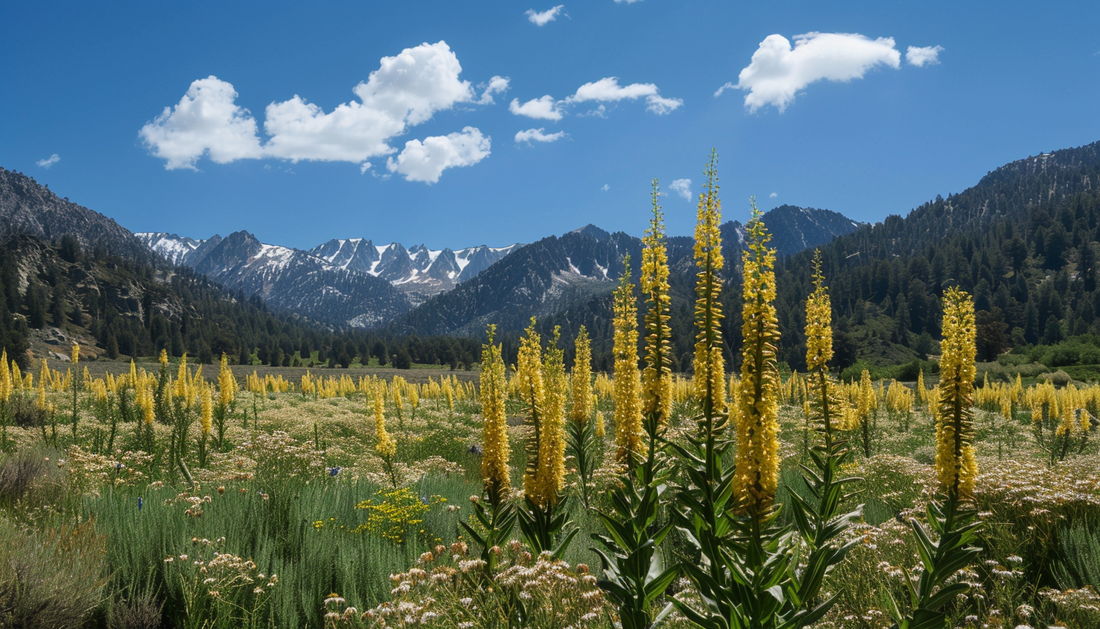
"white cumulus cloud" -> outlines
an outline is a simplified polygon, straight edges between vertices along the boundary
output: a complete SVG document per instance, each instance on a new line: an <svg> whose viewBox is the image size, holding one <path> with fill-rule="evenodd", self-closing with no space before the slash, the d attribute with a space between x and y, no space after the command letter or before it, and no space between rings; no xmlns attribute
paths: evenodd
<svg viewBox="0 0 1100 629"><path fill-rule="evenodd" d="M620 85L617 77L607 77L600 80L583 84L573 94L561 100L555 100L550 94L523 103L514 98L509 107L511 113L532 118L559 121L571 105L583 103L597 103L596 107L577 115L605 117L608 103L644 98L647 104L646 110L659 115L665 115L684 105L682 99L661 97L657 86L649 83L637 83L626 85Z"/></svg>
<svg viewBox="0 0 1100 629"><path fill-rule="evenodd" d="M619 3L632 4L640 1L642 0L615 0L615 3Z"/></svg>
<svg viewBox="0 0 1100 629"><path fill-rule="evenodd" d="M906 60L908 64L918 67L922 67L926 65L936 65L940 64L938 56L945 49L941 46L936 46L920 47L908 46L906 53Z"/></svg>
<svg viewBox="0 0 1100 629"><path fill-rule="evenodd" d="M577 103L594 102L603 103L642 98L646 99L648 111L661 115L669 113L684 104L681 99L660 97L658 86L648 83L636 83L623 86L619 85L617 77L607 77L597 81L584 84L578 88L574 94L564 101L568 103Z"/></svg>
<svg viewBox="0 0 1100 629"><path fill-rule="evenodd" d="M59 162L60 158L58 154L54 153L48 158L43 159L36 162L38 166L43 168L48 169L53 165Z"/></svg>
<svg viewBox="0 0 1100 629"><path fill-rule="evenodd" d="M861 78L872 68L883 65L896 69L900 67L900 55L892 38L871 39L860 34L814 32L795 36L793 49L789 40L778 34L769 35L760 44L749 65L740 71L738 84L727 83L714 94L718 97L727 87L750 91L745 97L745 105L751 112L767 105L773 105L782 112L806 86L821 80L845 82Z"/></svg>
<svg viewBox="0 0 1100 629"><path fill-rule="evenodd" d="M266 106L263 127L267 140L261 144L257 123L248 110L236 105L237 93L231 84L212 76L194 82L181 101L141 128L140 136L152 154L165 160L166 168L194 168L196 161L205 154L218 164L245 158L276 158L288 160L346 161L358 164L362 173L371 167L369 160L395 154L399 150L390 143L413 127L428 121L438 112L448 110L461 103L490 104L508 89L510 79L494 75L484 86L479 98L470 82L462 79L460 61L444 40L433 44L424 43L380 60L378 68L351 90L358 99L337 105L330 112L298 95ZM397 171L414 181L437 181L443 169L476 163L488 155L489 139L470 126L459 133L409 141L396 160L389 159L390 171Z"/></svg>
<svg viewBox="0 0 1100 629"><path fill-rule="evenodd" d="M443 136L430 136L421 141L416 139L406 142L405 146L396 159L391 157L387 161L387 170L403 175L408 181L419 181L429 183L437 183L444 169L473 165L490 155L491 138L483 135L479 129L467 126L462 131Z"/></svg>
<svg viewBox="0 0 1100 629"><path fill-rule="evenodd" d="M371 73L367 81L356 86L353 91L360 100L338 105L330 114L298 96L286 101L267 106L264 129L271 137L265 148L268 155L293 160L349 161L357 163L394 152L387 141L406 132L407 128L427 121L438 111L450 109L457 103L473 101L474 92L470 83L459 78L461 68L457 57L443 41L406 49L396 56L382 58L379 69Z"/></svg>
<svg viewBox="0 0 1100 629"><path fill-rule="evenodd" d="M524 12L530 22L535 24L540 27L556 19L563 10L565 5L558 5L547 10L540 12L530 9Z"/></svg>
<svg viewBox="0 0 1100 629"><path fill-rule="evenodd" d="M627 99L634 99L658 94L657 85L637 83L624 86L619 86L617 77L607 77L594 82L587 83L579 87L575 93L566 100L570 102L585 102L589 101L612 102Z"/></svg>
<svg viewBox="0 0 1100 629"><path fill-rule="evenodd" d="M601 188L601 191L606 192L610 190L610 186L608 184L604 184Z"/></svg>
<svg viewBox="0 0 1100 629"><path fill-rule="evenodd" d="M195 162L206 153L215 163L227 163L238 159L262 157L263 152L257 132L257 125L249 111L236 104L237 93L231 84L212 76L192 82L187 92L174 107L166 107L158 117L141 128L139 136L154 155L165 160L165 169L194 168Z"/></svg>
<svg viewBox="0 0 1100 629"><path fill-rule="evenodd" d="M486 85L478 103L485 105L495 103L493 96L496 94L503 94L509 89L510 80L508 77L493 76Z"/></svg>
<svg viewBox="0 0 1100 629"><path fill-rule="evenodd" d="M560 139L566 135L564 131L548 134L544 132L544 128L531 129L523 130L516 133L515 138L516 143L526 142L529 144L533 142L549 143Z"/></svg>
<svg viewBox="0 0 1100 629"><path fill-rule="evenodd" d="M776 192L772 192L769 194L769 198L777 198L778 194Z"/></svg>
<svg viewBox="0 0 1100 629"><path fill-rule="evenodd" d="M690 201L692 198L691 186L692 182L690 179L675 179L669 186L670 190L678 194L686 200Z"/></svg>
<svg viewBox="0 0 1100 629"><path fill-rule="evenodd" d="M647 97L647 111L660 115L665 115L680 107L683 103L682 99L674 98L665 98L655 94Z"/></svg>
<svg viewBox="0 0 1100 629"><path fill-rule="evenodd" d="M521 104L518 99L513 99L508 107L511 114L525 116L530 118L557 121L564 117L558 104L551 95L546 95L539 98L530 100Z"/></svg>

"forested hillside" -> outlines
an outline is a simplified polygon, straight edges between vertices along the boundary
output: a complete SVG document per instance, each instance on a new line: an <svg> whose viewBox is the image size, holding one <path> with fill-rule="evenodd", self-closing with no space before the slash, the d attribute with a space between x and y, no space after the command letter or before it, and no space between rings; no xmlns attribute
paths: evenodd
<svg viewBox="0 0 1100 629"><path fill-rule="evenodd" d="M206 363L225 352L233 363L259 363L284 366L317 364L346 366L358 357L365 364L372 356L384 363L407 367L413 362L467 366L476 360L478 345L474 339L458 339L406 337L389 341L358 331L335 331L285 314L270 312L259 298L230 293L184 267L164 268L107 254L102 248L87 253L73 236L63 236L55 244L30 235L19 235L0 245L0 340L10 356L27 368L31 361L27 351L43 330L55 328L75 338L93 338L95 347L85 346L85 356L127 357L153 357L165 348L172 357L186 353Z"/></svg>
<svg viewBox="0 0 1100 629"><path fill-rule="evenodd" d="M1019 160L993 171L969 190L924 204L905 217L890 216L820 248L838 322L836 334L837 366L842 368L861 359L873 365L899 364L935 353L939 337L940 295L948 286L957 285L974 295L977 313L979 360L991 360L1007 349L1037 344L1056 344L1073 335L1100 334L1100 293L1097 289L1097 256L1100 251L1100 143ZM802 367L804 348L802 336L805 296L810 292L810 251L786 259L778 268L779 314L783 338L780 356L794 368Z"/></svg>

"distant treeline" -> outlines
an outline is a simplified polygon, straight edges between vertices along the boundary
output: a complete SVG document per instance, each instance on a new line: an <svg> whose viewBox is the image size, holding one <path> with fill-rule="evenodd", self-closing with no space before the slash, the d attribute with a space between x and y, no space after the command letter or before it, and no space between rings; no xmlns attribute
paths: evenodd
<svg viewBox="0 0 1100 629"><path fill-rule="evenodd" d="M359 330L333 330L301 318L269 311L259 298L230 293L184 267L164 269L106 254L102 249L85 253L73 237L65 236L52 244L29 236L15 236L0 246L0 340L10 356L27 368L32 330L50 326L90 335L108 358L157 356L162 348L172 356L187 355L208 364L225 353L233 363L242 364L348 366L357 359L365 364L373 357L380 363L406 369L414 363L449 365L453 368L467 368L478 361L481 347L477 339L408 336L387 339Z"/></svg>

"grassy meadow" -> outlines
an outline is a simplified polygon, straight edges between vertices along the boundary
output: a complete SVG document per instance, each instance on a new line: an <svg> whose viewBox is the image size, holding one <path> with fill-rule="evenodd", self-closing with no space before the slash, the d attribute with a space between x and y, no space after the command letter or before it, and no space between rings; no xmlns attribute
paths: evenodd
<svg viewBox="0 0 1100 629"><path fill-rule="evenodd" d="M370 375L298 379L240 377L240 388L224 408L224 435L212 424L200 464L202 397L176 397L148 424L134 392L142 386L155 391L158 375L140 370L114 378L110 391L102 378L80 383L62 363L42 389L30 378L5 401L4 458L0 467L0 617L11 626L205 627L210 626L445 626L476 605L477 581L416 579L416 570L463 575L463 563L477 555L457 523L470 520L470 496L481 495L481 417L474 386L441 373L416 385ZM1098 626L1100 460L1086 430L1062 453L1042 444L1043 413L1073 397L1085 412L1099 415L1100 389L993 386L978 390L976 504L983 527L981 557L959 575L973 585L950 622L966 627ZM903 597L905 575L919 563L905 517L921 516L934 489L935 427L925 404L931 390L882 381L871 386L877 408L847 437L856 454L847 467L859 480L844 501L865 504L861 519L845 534L858 541L825 584L839 599L820 627L889 627L888 599ZM608 510L611 491L622 476L615 459L613 383L603 374L595 378L593 420L606 422L588 485L590 509L583 508L576 470L566 473L571 518L581 530L558 564L538 566L518 539L502 551L513 570L510 588L554 604L537 626L613 626L612 607L594 583L600 567L589 535L603 531L592 510ZM779 505L806 488L798 467L807 462L809 435L804 409L805 376L794 375L782 385ZM513 487L522 487L527 431L524 405L513 385L507 405ZM688 380L676 379L669 439L676 442L694 429L695 405ZM386 426L397 447L389 463L378 455L373 398L382 390ZM165 388L204 387L195 367L174 362L164 368ZM692 557L691 547L675 529L661 547L666 563ZM669 596L692 595L686 578L671 585ZM859 384L843 390L858 408ZM667 621L674 626L691 626L675 612Z"/></svg>

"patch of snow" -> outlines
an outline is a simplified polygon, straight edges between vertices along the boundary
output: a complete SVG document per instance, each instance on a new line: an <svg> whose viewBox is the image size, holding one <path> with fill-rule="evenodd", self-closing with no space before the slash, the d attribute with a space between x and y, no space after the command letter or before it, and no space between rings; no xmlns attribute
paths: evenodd
<svg viewBox="0 0 1100 629"><path fill-rule="evenodd" d="M578 275L582 275L581 271L571 262L571 257L567 257L567 262L569 266L570 271Z"/></svg>

